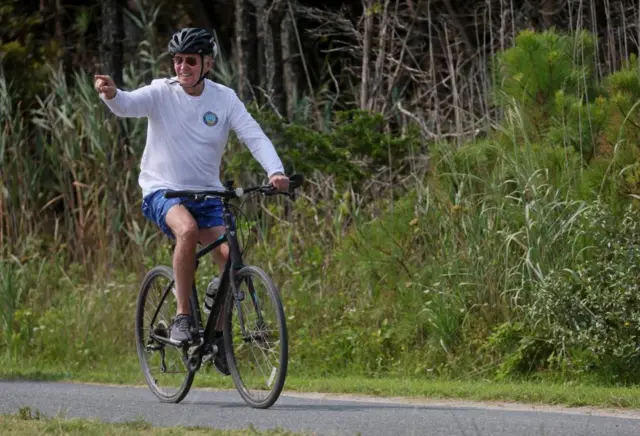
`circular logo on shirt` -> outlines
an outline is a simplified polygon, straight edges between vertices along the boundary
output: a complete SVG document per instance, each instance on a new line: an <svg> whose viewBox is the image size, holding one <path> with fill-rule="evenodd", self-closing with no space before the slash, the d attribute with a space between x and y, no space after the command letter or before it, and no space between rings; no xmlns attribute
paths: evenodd
<svg viewBox="0 0 640 436"><path fill-rule="evenodd" d="M208 111L204 114L203 119L204 123L209 127L214 126L218 123L218 116L214 113L210 111Z"/></svg>

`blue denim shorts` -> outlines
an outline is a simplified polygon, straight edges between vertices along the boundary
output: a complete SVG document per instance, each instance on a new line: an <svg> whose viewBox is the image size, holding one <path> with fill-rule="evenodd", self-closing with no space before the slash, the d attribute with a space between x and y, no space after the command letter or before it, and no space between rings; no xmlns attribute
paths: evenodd
<svg viewBox="0 0 640 436"><path fill-rule="evenodd" d="M200 229L220 226L224 226L222 201L218 198L214 198L201 201L197 201L191 200L186 197L180 197L168 199L164 197L165 190L158 190L144 197L142 204L142 211L144 216L153 222L170 238L174 239L174 235L166 223L166 215L170 208L178 204L182 204L192 214Z"/></svg>

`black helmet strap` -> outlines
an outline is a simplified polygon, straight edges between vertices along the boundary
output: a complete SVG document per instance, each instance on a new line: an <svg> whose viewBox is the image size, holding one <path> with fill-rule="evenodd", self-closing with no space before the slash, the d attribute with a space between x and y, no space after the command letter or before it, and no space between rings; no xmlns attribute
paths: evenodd
<svg viewBox="0 0 640 436"><path fill-rule="evenodd" d="M198 81L196 82L196 86L204 80L204 73L203 75L204 69L204 55L202 54L200 54L201 60L201 68L200 77Z"/></svg>

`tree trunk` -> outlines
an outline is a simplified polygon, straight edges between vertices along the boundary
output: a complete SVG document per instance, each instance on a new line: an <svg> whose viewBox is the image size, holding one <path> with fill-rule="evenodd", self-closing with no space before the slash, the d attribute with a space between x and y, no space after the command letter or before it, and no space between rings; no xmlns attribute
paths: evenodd
<svg viewBox="0 0 640 436"><path fill-rule="evenodd" d="M121 87L123 83L123 77L122 73L123 65L123 50L122 43L124 35L122 6L118 0L101 0L102 28L102 64L106 74L110 75L118 87Z"/></svg>
<svg viewBox="0 0 640 436"><path fill-rule="evenodd" d="M360 109L364 110L368 109L370 71L369 66L370 53L371 49L373 34L373 0L363 0L363 7L365 16L363 42L362 76L360 99Z"/></svg>
<svg viewBox="0 0 640 436"><path fill-rule="evenodd" d="M372 98L368 108L378 111L383 110L386 102L382 100L378 106L373 99L374 97L379 94L379 90L382 86L385 79L384 67L386 62L387 46L392 46L390 38L387 37L389 17L388 10L390 0L385 0L382 15L379 26L378 50L375 65L375 74L372 81L373 85L371 89ZM394 86L390 82L389 86Z"/></svg>
<svg viewBox="0 0 640 436"><path fill-rule="evenodd" d="M266 0L250 0L250 3L254 6L256 45L256 67L257 76L254 85L264 90L267 84L266 73L266 65L268 53L266 53L268 45L266 41L268 34L267 22L265 18L265 8Z"/></svg>
<svg viewBox="0 0 640 436"><path fill-rule="evenodd" d="M281 24L285 13L282 0L250 0L256 10L256 19L258 40L259 72L259 83L265 98L273 108L277 110L279 114L284 116L285 108L283 91L284 87L283 82L282 51Z"/></svg>
<svg viewBox="0 0 640 436"><path fill-rule="evenodd" d="M245 0L234 0L235 26L235 55L237 82L237 93L240 99L244 101L247 98L246 91L247 78L246 73L246 54L247 36L245 16Z"/></svg>
<svg viewBox="0 0 640 436"><path fill-rule="evenodd" d="M235 40L234 47L235 52L234 57L237 68L238 80L238 94L241 99L246 102L256 98L256 87L260 87L262 78L261 68L264 68L264 56L262 44L259 34L258 11L256 8L256 3L261 4L261 0L234 0L234 36Z"/></svg>
<svg viewBox="0 0 640 436"><path fill-rule="evenodd" d="M299 70L296 53L297 54L295 37L293 29L292 17L288 16L283 22L282 35L283 44L282 45L283 51L282 55L283 59L284 81L286 100L286 112L289 119L292 119L295 113L295 109L297 101L297 91Z"/></svg>
<svg viewBox="0 0 640 436"><path fill-rule="evenodd" d="M456 128L456 141L458 146L461 145L463 129L461 114L461 109L457 79L456 60L459 56L454 56L451 49L452 43L450 42L448 29L446 23L443 27L445 33L443 42L446 44L448 64L453 101L454 116Z"/></svg>
<svg viewBox="0 0 640 436"><path fill-rule="evenodd" d="M283 117L287 118L287 112L284 85L284 74L282 36L282 23L285 15L285 11L280 0L275 0L269 12L269 23L271 47L272 56L270 58L271 63L267 64L269 89L271 90L273 104L278 111Z"/></svg>

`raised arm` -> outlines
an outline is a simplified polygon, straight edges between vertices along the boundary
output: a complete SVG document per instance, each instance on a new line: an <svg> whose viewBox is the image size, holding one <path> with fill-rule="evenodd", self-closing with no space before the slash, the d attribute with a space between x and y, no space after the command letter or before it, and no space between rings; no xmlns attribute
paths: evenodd
<svg viewBox="0 0 640 436"><path fill-rule="evenodd" d="M113 81L109 76L103 75L95 75L95 90L99 93L101 98L114 114L121 117L146 117L150 115L153 109L153 98L154 90L151 85L147 85L132 91L125 91L117 89Z"/></svg>
<svg viewBox="0 0 640 436"><path fill-rule="evenodd" d="M247 110L243 103L234 91L231 97L230 106L230 121L231 127L235 132L240 140L246 145L252 154L265 170L269 178L278 173L284 174L284 167L272 143L259 125Z"/></svg>

